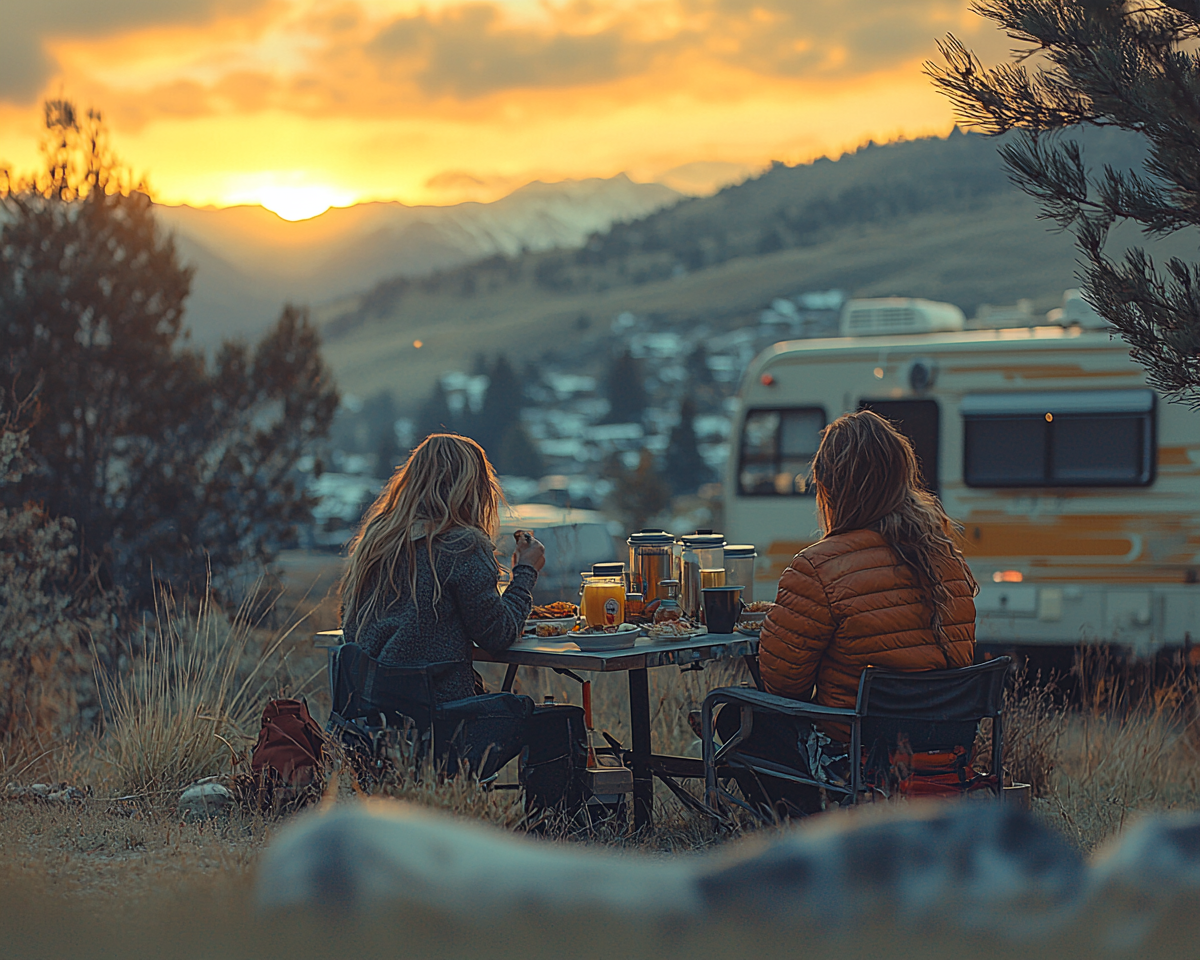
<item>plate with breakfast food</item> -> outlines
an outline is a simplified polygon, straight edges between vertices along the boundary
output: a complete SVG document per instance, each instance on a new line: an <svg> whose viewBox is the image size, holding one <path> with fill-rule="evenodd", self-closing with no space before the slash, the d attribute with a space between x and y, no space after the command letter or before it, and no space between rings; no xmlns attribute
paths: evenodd
<svg viewBox="0 0 1200 960"><path fill-rule="evenodd" d="M738 629L747 624L760 624L774 606L774 602L761 600L750 602L744 605L743 609L738 619Z"/></svg>
<svg viewBox="0 0 1200 960"><path fill-rule="evenodd" d="M573 631L576 625L578 609L575 604L564 601L558 601L550 604L533 606L525 623L524 632L542 638L562 636Z"/></svg>
<svg viewBox="0 0 1200 960"><path fill-rule="evenodd" d="M738 621L735 627L735 631L748 636L759 637L761 632L762 620L751 620L743 619Z"/></svg>
<svg viewBox="0 0 1200 960"><path fill-rule="evenodd" d="M585 627L572 633L570 639L578 645L581 651L596 652L632 647L642 629L637 625L624 623L605 626Z"/></svg>
<svg viewBox="0 0 1200 960"><path fill-rule="evenodd" d="M648 625L645 629L646 634L651 640L662 641L671 641L688 639L708 632L705 627L692 624L683 620L667 620Z"/></svg>

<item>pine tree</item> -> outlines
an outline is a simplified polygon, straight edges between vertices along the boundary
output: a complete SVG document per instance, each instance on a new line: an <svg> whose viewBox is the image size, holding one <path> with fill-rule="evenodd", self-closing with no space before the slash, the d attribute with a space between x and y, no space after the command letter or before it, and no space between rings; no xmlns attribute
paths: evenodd
<svg viewBox="0 0 1200 960"><path fill-rule="evenodd" d="M640 365L627 349L612 360L606 377L605 392L610 405L607 421L612 423L641 422L648 402Z"/></svg>
<svg viewBox="0 0 1200 960"><path fill-rule="evenodd" d="M679 422L671 431L666 453L664 474L675 494L692 493L712 478L712 473L699 453L694 426L696 406L693 400L689 397L682 402Z"/></svg>
<svg viewBox="0 0 1200 960"><path fill-rule="evenodd" d="M77 562L106 586L119 587L136 606L153 604L153 576L200 594L211 573L218 586L271 559L311 517L312 502L298 484L297 461L327 431L339 400L306 313L287 307L274 328L255 347L226 342L211 363L186 344L181 322L192 273L180 264L172 239L158 228L149 196L113 158L99 114L81 114L67 101L46 103L47 169L27 179L0 178L0 340L4 343L5 380L20 392L35 392L40 411L27 432L33 469L0 492L0 501L11 507L36 499L50 516L73 519Z"/></svg>
<svg viewBox="0 0 1200 960"><path fill-rule="evenodd" d="M375 455L375 476L385 478L389 476L401 457L395 430L395 422L397 418L394 398L390 392L385 390L377 393L368 398L363 405L360 415L366 427L368 450Z"/></svg>
<svg viewBox="0 0 1200 960"><path fill-rule="evenodd" d="M493 463L497 472L505 475L538 478L542 477L545 471L544 463L540 452L520 422L514 422L508 429L497 448Z"/></svg>
<svg viewBox="0 0 1200 960"><path fill-rule="evenodd" d="M497 451L513 425L518 423L520 411L523 404L523 385L505 354L500 354L488 371L489 382L479 412L473 419L470 431L472 436L491 454Z"/></svg>
<svg viewBox="0 0 1200 960"><path fill-rule="evenodd" d="M615 485L611 499L611 509L624 520L626 529L635 530L643 529L649 520L659 514L669 505L671 498L671 487L655 468L653 456L647 451L642 451L637 467L631 471L616 463L610 464L609 472L615 476Z"/></svg>
<svg viewBox="0 0 1200 960"><path fill-rule="evenodd" d="M1022 134L999 150L1013 180L1040 203L1043 217L1072 232L1086 261L1081 284L1087 300L1122 333L1134 358L1149 369L1148 381L1173 399L1200 408L1200 266L1174 258L1161 267L1141 248L1130 248L1119 261L1104 253L1111 228L1123 222L1136 223L1149 238L1200 225L1200 60L1193 51L1200 36L1200 3L1190 0L1144 3L1127 0L977 0L973 8L1028 48L1014 51L1013 62L988 69L953 35L939 45L946 65L926 64L935 84L950 97L963 121L993 135L1018 130ZM1087 169L1080 145L1057 134L1082 125L1120 128L1144 138L1149 151L1140 171L1106 168L1101 175ZM1035 66L1023 62L1036 53Z"/></svg>
<svg viewBox="0 0 1200 960"><path fill-rule="evenodd" d="M417 413L414 430L414 442L418 444L431 434L449 432L454 432L456 428L455 419L449 405L445 391L439 379Z"/></svg>

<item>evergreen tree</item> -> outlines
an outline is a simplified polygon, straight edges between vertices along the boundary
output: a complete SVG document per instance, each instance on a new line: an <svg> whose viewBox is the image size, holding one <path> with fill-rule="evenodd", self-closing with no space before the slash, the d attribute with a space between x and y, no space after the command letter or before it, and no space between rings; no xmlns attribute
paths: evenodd
<svg viewBox="0 0 1200 960"><path fill-rule="evenodd" d="M500 353L488 372L489 382L478 414L473 418L470 433L489 453L496 451L513 425L518 424L520 410L523 404L523 386L506 355Z"/></svg>
<svg viewBox="0 0 1200 960"><path fill-rule="evenodd" d="M605 384L605 393L610 405L607 421L613 423L638 422L642 420L648 400L639 362L626 350L611 361Z"/></svg>
<svg viewBox="0 0 1200 960"><path fill-rule="evenodd" d="M712 473L698 451L694 423L697 407L689 396L682 402L679 422L671 431L666 453L664 474L675 494L693 493L704 483L712 479Z"/></svg>
<svg viewBox="0 0 1200 960"><path fill-rule="evenodd" d="M712 384L714 380L712 372L708 365L708 352L704 343L700 343L689 353L685 364L689 378L693 386L703 386Z"/></svg>
<svg viewBox="0 0 1200 960"><path fill-rule="evenodd" d="M312 502L297 485L296 462L327 431L339 400L307 314L289 307L257 346L224 343L211 365L183 344L182 316L192 272L180 265L172 239L160 231L148 196L112 158L99 114L80 115L68 101L46 103L47 170L28 179L0 178L0 316L7 382L20 392L35 390L40 412L27 433L34 468L0 492L4 506L38 500L49 516L73 518L78 561L139 606L153 603L153 576L201 593L210 572L219 586L241 569L268 562L311 515Z"/></svg>
<svg viewBox="0 0 1200 960"><path fill-rule="evenodd" d="M988 69L953 35L940 45L946 65L926 65L935 83L952 99L963 121L994 135L1017 129L1022 135L999 150L1013 180L1042 205L1042 216L1073 232L1086 263L1081 279L1086 298L1130 343L1132 356L1148 368L1150 382L1172 398L1200 407L1200 266L1173 258L1162 268L1140 248L1129 249L1119 261L1104 253L1111 227L1131 221L1151 238L1200 225L1200 62L1194 51L1200 35L1200 4L1190 0L1142 3L1125 0L976 0L975 10L1028 47L1013 52L1014 62ZM1140 171L1106 168L1101 176L1087 170L1079 143L1052 135L1082 125L1118 127L1144 138L1149 151ZM1024 63L1032 53L1038 55L1032 68Z"/></svg>
<svg viewBox="0 0 1200 960"><path fill-rule="evenodd" d="M439 379L434 385L430 394L422 405L417 414L414 427L414 441L417 445L431 434L455 431L454 417L449 405L445 391Z"/></svg>
<svg viewBox="0 0 1200 960"><path fill-rule="evenodd" d="M638 465L633 471L614 464L610 472L617 478L611 499L613 509L623 520L627 529L634 530L643 529L651 518L659 514L669 505L671 497L671 487L655 469L653 456L647 451L642 451Z"/></svg>
<svg viewBox="0 0 1200 960"><path fill-rule="evenodd" d="M365 401L359 415L364 423L366 430L368 451L374 453L376 462L375 477L387 478L402 457L396 437L395 424L397 416L394 398L390 392L385 390L374 394Z"/></svg>
<svg viewBox="0 0 1200 960"><path fill-rule="evenodd" d="M544 462L540 452L520 422L515 422L509 427L497 449L493 462L497 472L505 475L529 477L536 479L542 477L545 471Z"/></svg>

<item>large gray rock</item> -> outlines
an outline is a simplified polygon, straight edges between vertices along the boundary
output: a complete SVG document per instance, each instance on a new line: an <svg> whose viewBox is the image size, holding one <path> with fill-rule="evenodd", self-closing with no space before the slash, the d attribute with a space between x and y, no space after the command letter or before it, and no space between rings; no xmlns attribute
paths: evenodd
<svg viewBox="0 0 1200 960"><path fill-rule="evenodd" d="M372 801L304 814L282 832L266 852L258 875L258 900L267 907L324 906L351 912L401 902L468 912L471 917L502 916L519 910L593 909L666 915L697 910L700 905L689 864L680 861L620 856L587 848L527 840L502 830L440 814L413 805L386 801Z"/></svg>
<svg viewBox="0 0 1200 960"><path fill-rule="evenodd" d="M191 785L183 791L177 805L177 812L181 820L188 822L200 821L215 818L227 818L233 810L235 799L231 791L215 778L207 778Z"/></svg>
<svg viewBox="0 0 1200 960"><path fill-rule="evenodd" d="M727 934L732 928L775 949L801 942L848 956L886 956L1065 958L1193 957L1200 932L1200 814L1145 819L1090 864L1064 838L1018 807L997 803L887 804L830 814L708 854L676 857L619 856L587 846L523 839L501 830L398 803L374 801L305 814L283 830L264 856L256 883L260 905L308 910L327 905L355 915L383 907L375 916L402 916L408 904L464 921L523 916L542 924L573 916L604 917Z"/></svg>

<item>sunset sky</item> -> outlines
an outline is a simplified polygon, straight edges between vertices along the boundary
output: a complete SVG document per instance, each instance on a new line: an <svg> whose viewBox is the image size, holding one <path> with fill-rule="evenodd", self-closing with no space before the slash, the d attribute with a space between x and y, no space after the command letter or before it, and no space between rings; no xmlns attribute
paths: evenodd
<svg viewBox="0 0 1200 960"><path fill-rule="evenodd" d="M921 73L921 61L936 56L935 39L952 30L991 61L1002 57L1010 41L968 12L968 0L500 0L413 3L389 0L0 0L0 162L22 171L36 165L43 98L62 95L105 112L119 156L147 177L156 199L169 203L212 204L261 203L292 219L369 198L438 204L499 197L525 182L629 173L635 180L658 180L694 193L761 168L773 159L796 162L877 140L949 131L951 110Z"/></svg>

